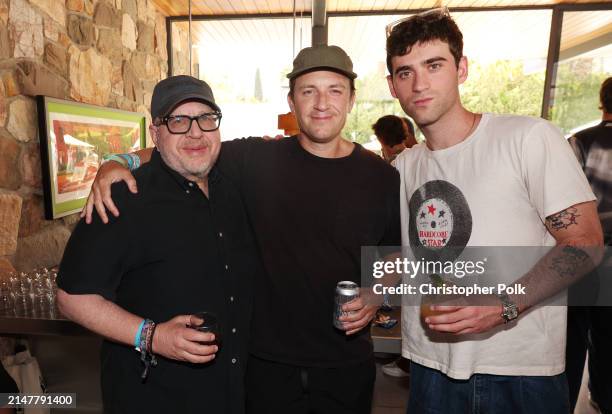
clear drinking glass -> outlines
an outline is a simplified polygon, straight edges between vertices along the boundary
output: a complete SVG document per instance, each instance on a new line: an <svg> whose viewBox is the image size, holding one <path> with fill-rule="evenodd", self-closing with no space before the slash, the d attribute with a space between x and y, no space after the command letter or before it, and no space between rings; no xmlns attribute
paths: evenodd
<svg viewBox="0 0 612 414"><path fill-rule="evenodd" d="M11 283L7 280L0 280L0 311L5 311L13 308L13 299L11 289Z"/></svg>

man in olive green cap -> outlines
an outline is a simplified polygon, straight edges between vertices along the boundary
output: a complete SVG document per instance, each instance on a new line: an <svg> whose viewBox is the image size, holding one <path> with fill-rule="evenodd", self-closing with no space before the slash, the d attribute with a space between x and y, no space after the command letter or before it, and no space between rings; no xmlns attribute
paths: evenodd
<svg viewBox="0 0 612 414"><path fill-rule="evenodd" d="M290 78L288 103L298 122L301 131L298 135L275 141L252 138L223 142L217 168L240 187L266 272L256 283L248 366L246 375L247 411L251 413L307 414L311 412L342 414L370 413L375 373L372 344L368 328L377 308L359 299L344 305L343 330L336 329L332 324L335 288L338 282L348 280L360 283L361 246L400 246L399 174L378 156L342 137L342 130L355 100L354 74L351 59L337 46L317 46L303 49L295 59ZM107 198L109 183L118 180L134 181L126 170L115 163L107 163L100 172L88 204L89 215L95 198L100 217L106 218L103 202L114 215L119 213ZM148 153L140 153L143 163L148 157ZM238 245L231 254L241 254ZM231 245L231 234L224 236Z"/></svg>

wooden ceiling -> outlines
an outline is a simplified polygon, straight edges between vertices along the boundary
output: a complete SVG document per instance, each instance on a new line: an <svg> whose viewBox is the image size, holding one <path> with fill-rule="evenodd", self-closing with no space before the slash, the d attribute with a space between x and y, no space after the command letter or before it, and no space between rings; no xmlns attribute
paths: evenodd
<svg viewBox="0 0 612 414"><path fill-rule="evenodd" d="M484 12L488 16L484 20L479 12L454 12L453 16L464 32L467 55L473 57L475 51L487 51L488 55L499 57L545 59L548 50L551 10L505 10ZM291 42L293 30L292 17L269 19L217 19L192 22L192 39L194 46L205 45L210 50L219 47L214 53L223 53L223 48L240 50L246 45L267 45L284 51L286 56L292 52ZM366 57L373 56L384 49L384 26L404 15L393 15L330 17L328 39L330 44L341 45L353 57L364 56L364 61L373 60ZM561 39L561 58L565 59L589 50L612 44L612 10L564 12ZM311 44L310 17L296 20L296 50ZM175 22L186 30L188 22ZM493 38L485 34L493 32L498 34Z"/></svg>
<svg viewBox="0 0 612 414"><path fill-rule="evenodd" d="M535 6L544 5L584 3L601 3L601 0L476 0L327 0L327 13L346 12L360 12L381 11L390 12L433 8L443 6L458 8L489 7ZM294 7L294 1L290 0L191 0L192 10L192 15L211 16L219 16L253 14L293 13ZM189 0L152 0L161 12L169 16L189 16ZM297 11L311 12L311 0L295 0L295 7Z"/></svg>

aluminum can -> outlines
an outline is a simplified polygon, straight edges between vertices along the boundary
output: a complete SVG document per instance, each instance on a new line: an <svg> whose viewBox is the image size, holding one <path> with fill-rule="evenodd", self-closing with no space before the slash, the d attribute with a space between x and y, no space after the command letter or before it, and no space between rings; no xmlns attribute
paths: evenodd
<svg viewBox="0 0 612 414"><path fill-rule="evenodd" d="M351 312L342 312L342 305L358 297L359 297L359 289L358 285L354 282L350 281L341 281L337 283L335 294L334 310L333 319L333 325L339 329L343 329L343 325L339 318L344 315L347 315Z"/></svg>

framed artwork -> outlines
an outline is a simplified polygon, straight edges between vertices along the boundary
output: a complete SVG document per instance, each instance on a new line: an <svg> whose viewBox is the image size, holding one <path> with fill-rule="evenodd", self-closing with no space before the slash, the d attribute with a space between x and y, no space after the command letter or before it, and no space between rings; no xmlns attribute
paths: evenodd
<svg viewBox="0 0 612 414"><path fill-rule="evenodd" d="M108 154L130 152L146 147L145 115L131 112L101 107L41 96L37 96L40 145L46 219L54 219L80 211L85 204L93 181L104 156Z"/></svg>

